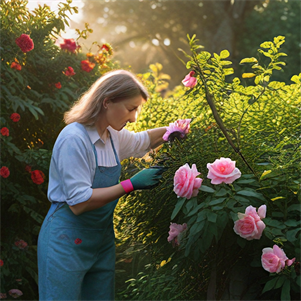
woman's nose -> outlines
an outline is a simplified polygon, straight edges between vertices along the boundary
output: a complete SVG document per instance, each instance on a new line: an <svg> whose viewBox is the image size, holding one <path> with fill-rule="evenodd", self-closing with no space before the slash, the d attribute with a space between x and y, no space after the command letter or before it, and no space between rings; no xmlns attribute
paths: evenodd
<svg viewBox="0 0 301 301"><path fill-rule="evenodd" d="M132 111L130 117L129 122L131 122L131 123L136 121L137 117L137 111L133 111L133 113Z"/></svg>

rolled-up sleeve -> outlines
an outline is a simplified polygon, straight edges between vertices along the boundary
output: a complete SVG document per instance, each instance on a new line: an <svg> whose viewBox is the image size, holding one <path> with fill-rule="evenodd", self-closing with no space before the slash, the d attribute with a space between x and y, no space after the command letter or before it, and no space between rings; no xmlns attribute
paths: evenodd
<svg viewBox="0 0 301 301"><path fill-rule="evenodd" d="M139 132L137 133L123 129L118 133L119 143L119 154L121 162L124 159L131 157L137 157L135 158L143 157L150 149L150 138L147 132L148 131Z"/></svg>
<svg viewBox="0 0 301 301"><path fill-rule="evenodd" d="M57 173L57 179L61 181L60 186L64 196L64 201L71 206L86 201L91 197L93 189L92 188L91 168L89 164L87 148L83 140L79 137L75 135L70 135L60 142L53 154L54 167Z"/></svg>

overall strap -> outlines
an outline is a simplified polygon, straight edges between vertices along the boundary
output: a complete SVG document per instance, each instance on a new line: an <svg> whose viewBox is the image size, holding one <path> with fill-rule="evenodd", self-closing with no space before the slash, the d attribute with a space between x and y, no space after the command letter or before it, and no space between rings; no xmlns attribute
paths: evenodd
<svg viewBox="0 0 301 301"><path fill-rule="evenodd" d="M110 133L110 138L111 144L114 152L116 163L117 161L117 166L120 162L119 159L117 155L117 153L115 149L114 144Z"/></svg>

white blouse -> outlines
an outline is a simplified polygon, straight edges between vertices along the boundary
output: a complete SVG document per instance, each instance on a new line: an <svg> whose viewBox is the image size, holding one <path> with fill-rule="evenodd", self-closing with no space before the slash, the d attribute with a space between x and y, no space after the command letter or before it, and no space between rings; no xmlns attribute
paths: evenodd
<svg viewBox="0 0 301 301"><path fill-rule="evenodd" d="M112 138L116 152L120 161L120 162L126 158L133 157L143 157L150 149L150 138L147 131L139 132L137 133L126 130L128 129L123 129L119 131L114 130L112 127L108 127L109 132ZM95 146L97 154L98 165L108 167L116 166L117 164L111 142L109 137L105 140L101 139L95 127L85 127L90 138L92 142Z"/></svg>

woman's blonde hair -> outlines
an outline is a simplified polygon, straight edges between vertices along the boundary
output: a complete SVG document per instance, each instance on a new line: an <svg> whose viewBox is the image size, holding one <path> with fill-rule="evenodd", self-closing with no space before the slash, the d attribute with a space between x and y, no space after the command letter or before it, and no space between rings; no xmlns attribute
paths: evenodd
<svg viewBox="0 0 301 301"><path fill-rule="evenodd" d="M98 117L101 110L104 99L109 99L110 101L117 102L140 95L146 101L148 97L148 92L141 82L137 79L135 75L128 71L124 70L115 70L106 73L97 80L80 98L71 108L71 109L64 114L64 120L67 125L73 122L77 122L89 126L94 125Z"/></svg>

